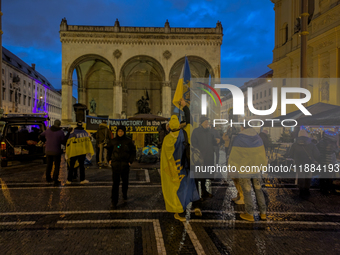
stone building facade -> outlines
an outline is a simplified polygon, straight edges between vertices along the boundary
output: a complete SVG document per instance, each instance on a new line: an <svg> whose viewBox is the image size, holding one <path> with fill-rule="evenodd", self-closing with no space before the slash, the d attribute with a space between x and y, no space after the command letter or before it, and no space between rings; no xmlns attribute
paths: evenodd
<svg viewBox="0 0 340 255"><path fill-rule="evenodd" d="M308 65L307 69L309 78L319 78L314 80L309 79L308 88L312 93L312 98L307 105L309 105L321 102L332 104L340 105L340 88L339 79L333 79L340 77L340 61L339 57L340 37L340 2L337 0L309 0L308 3L308 34L307 59ZM287 86L294 86L298 85L294 80L288 78L299 78L300 76L300 8L300 1L282 0L271 0L275 5L275 46L273 52L273 63L268 66L274 71L273 78L282 78L272 85L278 87ZM287 107L288 112L295 110L291 107ZM280 115L280 107L279 106L276 115Z"/></svg>
<svg viewBox="0 0 340 255"><path fill-rule="evenodd" d="M23 61L4 47L2 49L2 108L4 109L4 113L16 113L20 114L37 113L47 113L50 119L49 125L53 124L54 120L61 119L61 94L52 86L48 80L35 69L35 64L29 65Z"/></svg>
<svg viewBox="0 0 340 255"><path fill-rule="evenodd" d="M108 116L112 118L119 118L123 115L132 116L137 112L137 101L148 92L151 114L160 114L169 118L173 111L172 100L184 61L185 54L188 56L192 78L205 77L220 78L220 47L222 43L222 26L220 22L213 28L171 28L168 20L163 27L123 27L116 21L114 26L88 26L68 25L65 17L60 24L60 38L62 45L62 118L63 122L70 122L72 107L72 86L78 86L78 102L86 105L90 108L89 103L93 98L97 105L95 115L100 116ZM76 81L73 80L73 74L77 77Z"/></svg>

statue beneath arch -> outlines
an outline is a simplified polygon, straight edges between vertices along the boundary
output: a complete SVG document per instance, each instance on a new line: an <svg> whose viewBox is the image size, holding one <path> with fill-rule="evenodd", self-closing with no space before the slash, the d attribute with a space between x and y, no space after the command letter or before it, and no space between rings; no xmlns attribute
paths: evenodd
<svg viewBox="0 0 340 255"><path fill-rule="evenodd" d="M96 103L93 97L92 100L90 102L90 113L94 114L96 110Z"/></svg>
<svg viewBox="0 0 340 255"><path fill-rule="evenodd" d="M137 106L138 110L137 114L150 114L150 110L151 112L149 105L149 96L147 90L145 89L146 98L145 99L143 95L141 99L137 101Z"/></svg>

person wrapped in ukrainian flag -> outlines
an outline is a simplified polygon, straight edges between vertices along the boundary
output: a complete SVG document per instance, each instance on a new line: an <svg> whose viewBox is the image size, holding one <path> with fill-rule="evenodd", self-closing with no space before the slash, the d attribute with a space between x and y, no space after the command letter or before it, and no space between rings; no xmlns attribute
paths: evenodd
<svg viewBox="0 0 340 255"><path fill-rule="evenodd" d="M251 196L251 186L255 187L254 188L256 199L260 213L261 220L266 220L266 205L262 187L261 167L268 165L267 164L267 159L262 139L258 134L254 128L244 125L246 126L241 126L241 131L232 141L232 146L228 162L229 165L236 168L238 172L238 178L233 179L237 188L239 193L243 193L244 201L238 202L237 204L245 203L245 213L240 214L241 218L248 221L254 221L253 211L254 212L253 200ZM241 195L240 201L242 199Z"/></svg>
<svg viewBox="0 0 340 255"><path fill-rule="evenodd" d="M188 204L191 202L199 200L199 196L194 179L189 177L190 166L190 162L185 156L185 130L179 129L180 125L177 115L172 115L169 124L171 132L164 138L161 153L161 161L160 163L161 167L160 171L162 188L166 209L168 212L175 213L174 218L182 221L186 221L184 212Z"/></svg>

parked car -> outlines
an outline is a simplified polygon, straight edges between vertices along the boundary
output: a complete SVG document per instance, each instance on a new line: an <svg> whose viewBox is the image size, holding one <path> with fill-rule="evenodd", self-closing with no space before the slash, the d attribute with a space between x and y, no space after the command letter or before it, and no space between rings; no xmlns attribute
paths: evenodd
<svg viewBox="0 0 340 255"><path fill-rule="evenodd" d="M46 130L45 121L48 121L48 117L44 116L46 114L8 114L3 116L0 120L0 144L1 166L6 168L8 161L20 161L33 160L41 158L45 162L46 158L45 157L44 148L38 138L41 133Z"/></svg>

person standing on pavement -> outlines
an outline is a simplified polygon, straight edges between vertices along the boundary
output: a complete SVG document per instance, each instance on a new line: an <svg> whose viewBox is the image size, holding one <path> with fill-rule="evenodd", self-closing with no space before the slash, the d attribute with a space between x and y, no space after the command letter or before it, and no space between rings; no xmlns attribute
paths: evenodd
<svg viewBox="0 0 340 255"><path fill-rule="evenodd" d="M113 180L112 193L111 200L112 198L112 203L111 208L116 210L117 206L119 197L119 186L121 178L122 180L122 187L123 199L127 201L127 195L129 179L129 175L130 167L136 157L136 148L131 139L126 136L126 127L121 125L117 127L116 137L109 142L108 147L110 152L109 157L110 163L112 167L112 176Z"/></svg>
<svg viewBox="0 0 340 255"><path fill-rule="evenodd" d="M191 137L191 145L195 148L200 151L200 154L203 158L203 164L205 167L214 166L214 147L221 141L217 138L215 139L211 133L209 127L208 129L209 123L209 119L204 116L200 118L200 126L193 130ZM206 184L206 178L195 178L196 184L198 188L198 181L202 182L201 183L202 199L204 199L208 197L212 199L213 195L207 191Z"/></svg>
<svg viewBox="0 0 340 255"><path fill-rule="evenodd" d="M99 148L99 160L98 165L101 166L108 166L108 162L107 158L108 154L107 148L105 147L105 143L106 145L110 142L111 138L111 134L107 126L107 124L103 123L101 123L98 128L96 135L96 143ZM104 158L104 162L103 160Z"/></svg>
<svg viewBox="0 0 340 255"><path fill-rule="evenodd" d="M243 191L245 207L245 213L240 214L241 218L248 221L254 221L253 210L253 203L251 195L252 184L255 192L256 199L260 212L260 216L261 220L266 220L266 205L264 195L262 189L262 181L260 171L260 166L268 165L265 151L262 140L255 130L250 127L246 127L241 126L241 132L233 138L231 151L228 163L232 167L236 167L239 177L239 182ZM248 166L251 171L244 171Z"/></svg>
<svg viewBox="0 0 340 255"><path fill-rule="evenodd" d="M314 164L320 155L319 150L309 137L307 132L304 130L300 130L298 134L298 138L297 138L295 143L291 147L289 153L290 157L294 159L296 167L301 165L303 166L308 163L309 165ZM307 198L310 194L309 188L311 183L312 173L310 172L298 172L298 185L301 198Z"/></svg>
<svg viewBox="0 0 340 255"><path fill-rule="evenodd" d="M90 182L85 179L85 168L84 163L87 155L91 159L94 153L94 152L90 136L88 132L84 130L82 126L82 122L78 122L76 127L70 135L66 145L66 155L70 160L70 166L69 170L66 184L71 184L73 178L76 174L77 169L75 166L76 162L78 161L80 172L80 184L85 184Z"/></svg>
<svg viewBox="0 0 340 255"><path fill-rule="evenodd" d="M199 196L194 179L190 178L189 173L190 169L189 160L186 156L186 144L188 141L188 136L185 130L180 129L180 124L177 116L172 114L169 124L170 128L170 132L164 139L164 140L161 152L161 162L160 167L162 190L165 204L167 212L175 213L174 215L175 219L182 221L186 221L185 215L184 211L185 211L189 203L199 200ZM198 211L195 210L195 215ZM201 212L199 209L199 211L201 217Z"/></svg>
<svg viewBox="0 0 340 255"><path fill-rule="evenodd" d="M324 131L322 138L319 142L317 146L319 150L321 155L320 154L319 162L325 170L326 169L330 170L332 169L328 166L333 164L333 169L335 169L335 164L337 164L336 153L340 152L339 151L337 144L337 137L335 132L329 131ZM334 192L333 179L334 175L332 173L328 172L326 173L321 174L320 185L320 190L324 195L330 194L333 190Z"/></svg>
<svg viewBox="0 0 340 255"><path fill-rule="evenodd" d="M266 130L264 130L260 132L259 135L260 136L262 140L264 145L265 151L267 151L270 144L270 141L268 135L268 131Z"/></svg>
<svg viewBox="0 0 340 255"><path fill-rule="evenodd" d="M214 146L215 161L215 165L219 164L220 149L220 145L218 142L216 146ZM214 138L219 140L220 142L222 139L222 138L219 132L216 128L216 127L211 126L211 129L210 130Z"/></svg>
<svg viewBox="0 0 340 255"><path fill-rule="evenodd" d="M40 134L40 139L45 137L46 141L45 152L47 161L46 172L46 182L50 182L54 181L54 185L56 186L60 185L61 182L58 180L59 176L60 167L62 151L61 146L63 144L65 144L67 138L62 130L61 125L61 120L55 120L54 125L47 129L47 130ZM55 166L53 176L53 180L51 177L51 173L53 166L53 162Z"/></svg>

